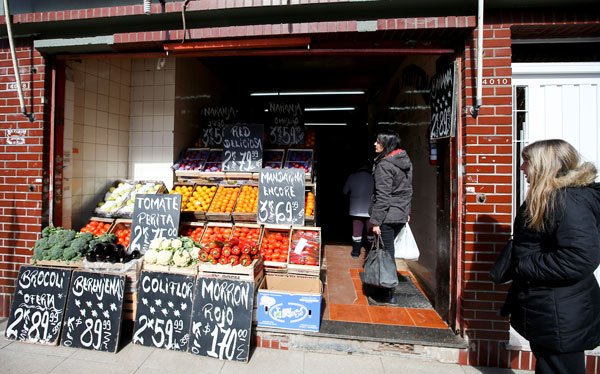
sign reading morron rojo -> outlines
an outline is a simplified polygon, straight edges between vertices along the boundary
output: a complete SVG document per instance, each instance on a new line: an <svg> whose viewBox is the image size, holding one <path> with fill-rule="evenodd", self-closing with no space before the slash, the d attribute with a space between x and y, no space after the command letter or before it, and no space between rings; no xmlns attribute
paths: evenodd
<svg viewBox="0 0 600 374"><path fill-rule="evenodd" d="M456 84L455 64L453 63L433 77L431 81L430 90L431 126L430 139L437 139L450 137L454 135L456 124L456 101L457 97L456 93L457 89Z"/></svg>

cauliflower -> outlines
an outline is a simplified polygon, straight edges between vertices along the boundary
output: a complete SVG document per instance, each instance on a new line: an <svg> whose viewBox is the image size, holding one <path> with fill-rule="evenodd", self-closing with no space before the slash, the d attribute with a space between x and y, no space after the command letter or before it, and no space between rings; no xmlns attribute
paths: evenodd
<svg viewBox="0 0 600 374"><path fill-rule="evenodd" d="M173 253L170 251L164 250L159 252L158 253L156 259L156 264L158 265L162 265L166 266L170 264L171 258Z"/></svg>
<svg viewBox="0 0 600 374"><path fill-rule="evenodd" d="M183 244L181 240L177 239L172 239L171 242L171 246L173 249L177 249L181 248Z"/></svg>
<svg viewBox="0 0 600 374"><path fill-rule="evenodd" d="M160 249L163 250L165 250L170 249L171 245L171 240L169 239L163 239L163 240L160 245Z"/></svg>
<svg viewBox="0 0 600 374"><path fill-rule="evenodd" d="M193 260L197 260L199 257L200 248L199 247L195 247L191 249L190 248L189 253Z"/></svg>
<svg viewBox="0 0 600 374"><path fill-rule="evenodd" d="M162 241L163 243L164 238L160 237L152 240L149 245L149 249L152 250L156 250L160 249L161 245Z"/></svg>
<svg viewBox="0 0 600 374"><path fill-rule="evenodd" d="M152 249L146 251L143 257L143 261L148 264L155 264L157 261L158 253L156 250Z"/></svg>
<svg viewBox="0 0 600 374"><path fill-rule="evenodd" d="M180 267L184 267L188 266L191 260L191 257L189 252L188 251L179 249L174 252L173 257L173 261L174 265Z"/></svg>

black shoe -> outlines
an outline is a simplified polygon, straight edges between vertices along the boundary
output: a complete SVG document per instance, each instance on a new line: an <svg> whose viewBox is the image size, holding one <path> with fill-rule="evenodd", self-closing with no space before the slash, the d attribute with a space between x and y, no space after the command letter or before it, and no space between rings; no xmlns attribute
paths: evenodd
<svg viewBox="0 0 600 374"><path fill-rule="evenodd" d="M359 242L353 242L352 244L352 248L351 255L353 258L357 258L360 256L361 248L361 243Z"/></svg>

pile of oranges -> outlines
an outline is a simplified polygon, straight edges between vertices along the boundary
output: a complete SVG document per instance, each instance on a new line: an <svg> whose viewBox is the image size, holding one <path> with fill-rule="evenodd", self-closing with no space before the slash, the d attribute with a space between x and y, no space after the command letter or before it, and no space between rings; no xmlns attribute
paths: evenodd
<svg viewBox="0 0 600 374"><path fill-rule="evenodd" d="M201 241L202 246L208 247L212 241L218 241L223 242L228 240L230 236L232 231L232 227L212 226L207 226Z"/></svg>
<svg viewBox="0 0 600 374"><path fill-rule="evenodd" d="M214 197L212 202L207 212L220 213L230 213L233 211L235 204L237 198L241 187L231 187L219 186Z"/></svg>
<svg viewBox="0 0 600 374"><path fill-rule="evenodd" d="M258 186L244 185L241 189L234 212L239 213L256 213L258 204Z"/></svg>
<svg viewBox="0 0 600 374"><path fill-rule="evenodd" d="M313 192L309 191L306 193L305 200L305 216L313 216L314 214L315 200L315 196Z"/></svg>
<svg viewBox="0 0 600 374"><path fill-rule="evenodd" d="M184 186L175 186L173 190L169 193L174 194L178 193L182 195L182 211L207 211L214 196L217 190L217 186L209 186L205 185L201 186Z"/></svg>

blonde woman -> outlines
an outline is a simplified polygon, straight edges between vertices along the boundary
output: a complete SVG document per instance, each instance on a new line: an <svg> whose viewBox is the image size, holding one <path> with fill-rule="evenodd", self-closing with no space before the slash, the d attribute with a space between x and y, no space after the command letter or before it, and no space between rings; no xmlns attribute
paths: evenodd
<svg viewBox="0 0 600 374"><path fill-rule="evenodd" d="M525 201L518 211L514 224L513 264L515 276L502 311L504 315L510 314L510 324L522 335L528 339L536 359L536 373L558 373L585 374L584 350L593 349L600 344L600 289L593 273L600 263L600 184L594 182L598 173L592 163L582 163L579 153L566 141L554 139L535 142L525 147L522 152L523 162L521 168L529 185Z"/></svg>

